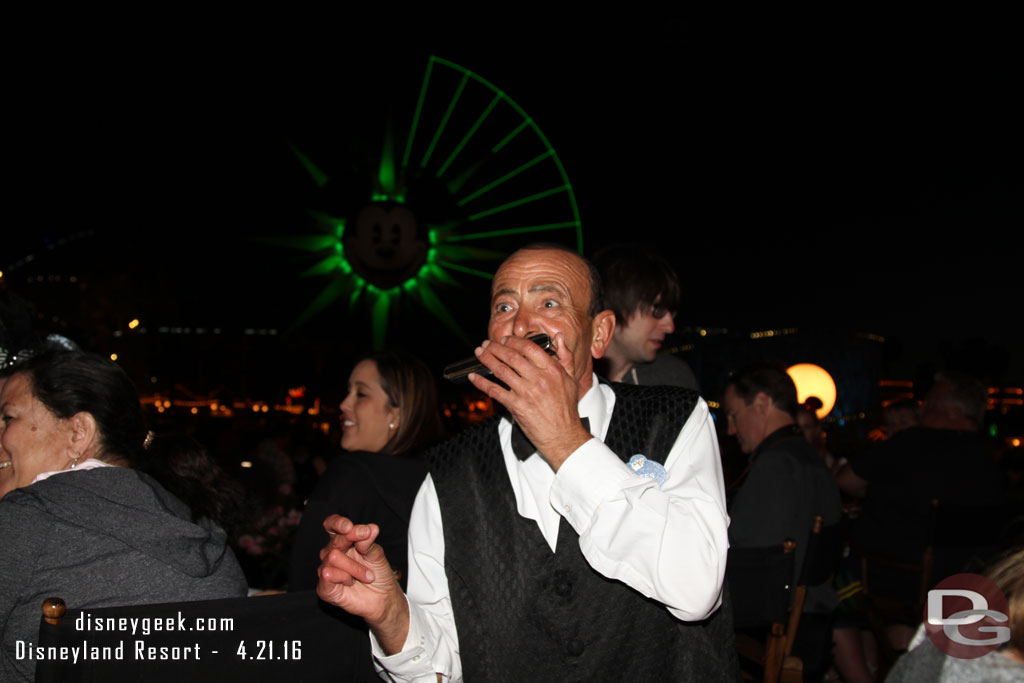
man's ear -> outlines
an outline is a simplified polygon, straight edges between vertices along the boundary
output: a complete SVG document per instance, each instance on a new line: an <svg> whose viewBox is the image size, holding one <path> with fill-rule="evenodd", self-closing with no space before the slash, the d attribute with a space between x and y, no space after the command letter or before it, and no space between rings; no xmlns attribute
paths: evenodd
<svg viewBox="0 0 1024 683"><path fill-rule="evenodd" d="M766 415L774 405L773 399L764 392L758 392L754 398L752 406L759 415Z"/></svg>
<svg viewBox="0 0 1024 683"><path fill-rule="evenodd" d="M595 359L599 359L604 356L613 336L616 323L615 314L610 310L605 310L598 313L593 319L592 328L593 337L591 345L591 356Z"/></svg>

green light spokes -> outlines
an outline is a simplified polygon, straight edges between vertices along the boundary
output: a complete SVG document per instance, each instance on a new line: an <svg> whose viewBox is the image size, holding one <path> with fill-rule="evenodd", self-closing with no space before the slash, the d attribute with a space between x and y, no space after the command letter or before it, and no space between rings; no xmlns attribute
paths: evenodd
<svg viewBox="0 0 1024 683"><path fill-rule="evenodd" d="M502 259L508 250L470 247L465 242L499 239L512 235L548 231L575 231L576 248L582 252L582 231L575 195L559 156L531 117L505 93L475 73L440 57L429 57L399 165L395 152L398 146L389 121L374 174L370 203L386 206L400 204L415 212L417 190L428 193L428 179L439 182L429 191L446 193L452 213L444 222L419 226L427 244L427 256L414 274L395 286L381 287L358 275L345 251L345 226L354 217L339 218L314 214L327 234L278 241L300 249L330 252L304 272L304 276L334 275L334 279L299 317L296 326L325 309L335 298L348 297L350 311L363 301L369 306L374 348L380 348L385 343L388 317L401 308L395 305L402 296L411 299L465 340L466 336L434 290L439 285L458 285L455 273L490 279L493 274L475 266ZM318 188L323 189L331 178L295 146L291 148Z"/></svg>

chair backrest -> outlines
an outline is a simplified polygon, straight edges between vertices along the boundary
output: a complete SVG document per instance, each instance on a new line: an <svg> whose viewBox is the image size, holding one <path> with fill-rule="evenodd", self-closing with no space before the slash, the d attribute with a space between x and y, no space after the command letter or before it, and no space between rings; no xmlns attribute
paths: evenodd
<svg viewBox="0 0 1024 683"><path fill-rule="evenodd" d="M369 638L360 621L320 602L312 590L268 596L192 602L65 610L62 599L50 598L44 604L38 644L45 658L36 660L36 681L186 681L190 683L213 681L220 683L233 679L254 683L260 681L378 681L374 673Z"/></svg>
<svg viewBox="0 0 1024 683"><path fill-rule="evenodd" d="M813 586L821 584L829 580L837 571L842 554L843 540L843 529L839 523L824 527L822 515L815 515L812 521L812 527L798 581L798 585Z"/></svg>
<svg viewBox="0 0 1024 683"><path fill-rule="evenodd" d="M842 552L843 535L840 524L824 526L824 516L819 514L811 519L811 532L808 537L807 548L796 585L785 634L785 643L784 652L787 657L791 655L803 612L809 586L817 586L831 579L838 567Z"/></svg>
<svg viewBox="0 0 1024 683"><path fill-rule="evenodd" d="M733 606L734 627L737 631L736 645L742 668L746 668L746 662L751 662L762 671L763 681L773 683L779 680L785 662L785 631L794 574L796 541L788 540L779 545L757 548L729 548L726 575ZM749 631L761 634L754 641Z"/></svg>
<svg viewBox="0 0 1024 683"><path fill-rule="evenodd" d="M793 583L796 541L788 540L778 545L755 548L729 548L726 575L733 601L734 620L736 629L756 627L786 622Z"/></svg>

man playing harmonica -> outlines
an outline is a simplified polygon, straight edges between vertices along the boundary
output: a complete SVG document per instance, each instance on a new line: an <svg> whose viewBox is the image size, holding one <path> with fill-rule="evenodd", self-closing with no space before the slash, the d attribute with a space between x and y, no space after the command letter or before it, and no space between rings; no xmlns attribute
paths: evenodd
<svg viewBox="0 0 1024 683"><path fill-rule="evenodd" d="M471 383L507 409L509 415L476 425L430 452L431 472L417 496L410 526L410 568L408 599L400 590L375 539L378 528L334 515L324 522L333 539L321 554L319 596L365 619L371 627L375 658L394 680L552 680L736 680L730 616L720 607L728 541L723 483L715 430L705 403L692 391L674 387L635 387L597 383L592 360L602 356L614 332L614 314L600 308L600 280L589 263L571 251L544 245L520 249L502 264L494 277L488 340L475 350L478 358L507 388L474 373ZM550 356L525 338L541 332L551 336L556 353Z"/></svg>

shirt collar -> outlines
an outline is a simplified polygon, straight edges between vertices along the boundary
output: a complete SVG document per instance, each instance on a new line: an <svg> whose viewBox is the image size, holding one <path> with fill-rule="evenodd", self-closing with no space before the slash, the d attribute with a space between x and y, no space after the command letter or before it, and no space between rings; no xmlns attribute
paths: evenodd
<svg viewBox="0 0 1024 683"><path fill-rule="evenodd" d="M502 417L498 426L498 434L505 466L516 501L518 514L524 518L534 520L554 552L561 514L550 505L550 490L556 474L538 453L520 461L514 454L511 445L512 421L507 417ZM589 418L591 434L603 440L607 431L616 397L610 386L599 382L596 375L592 375L592 386L577 404L580 416Z"/></svg>
<svg viewBox="0 0 1024 683"><path fill-rule="evenodd" d="M592 374L592 382L591 387L580 400L577 405L579 416L588 418L590 424L589 428L591 435L603 439L615 401L614 393L608 385L599 381L596 374ZM499 432L504 450L506 450L506 445L510 443L511 420L507 413L502 416Z"/></svg>
<svg viewBox="0 0 1024 683"><path fill-rule="evenodd" d="M62 470L50 471L41 473L34 478L30 485L56 475L71 472L89 470L104 467L111 467L112 465L96 458L89 458L79 463L72 469L70 468Z"/></svg>
<svg viewBox="0 0 1024 683"><path fill-rule="evenodd" d="M757 446L751 455L752 459L757 457L761 453L780 441L795 437L804 438L799 426L794 423L779 428L768 435Z"/></svg>

